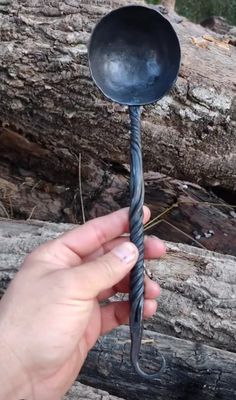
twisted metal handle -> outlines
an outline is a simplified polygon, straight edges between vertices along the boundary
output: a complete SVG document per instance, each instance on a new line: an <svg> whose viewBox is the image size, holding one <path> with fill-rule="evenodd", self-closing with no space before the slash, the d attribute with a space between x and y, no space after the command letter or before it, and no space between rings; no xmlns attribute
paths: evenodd
<svg viewBox="0 0 236 400"><path fill-rule="evenodd" d="M144 287L144 240L143 217L144 191L144 186L142 160L141 141L140 124L141 110L140 106L130 106L129 109L131 124L131 154L130 193L130 241L135 244L139 251L139 257L137 262L131 272L130 293L130 323L131 345L131 362L137 374L146 379L159 379L159 375L165 366L165 360L161 354L162 364L158 372L154 374L148 374L141 370L138 361L142 338L143 326Z"/></svg>

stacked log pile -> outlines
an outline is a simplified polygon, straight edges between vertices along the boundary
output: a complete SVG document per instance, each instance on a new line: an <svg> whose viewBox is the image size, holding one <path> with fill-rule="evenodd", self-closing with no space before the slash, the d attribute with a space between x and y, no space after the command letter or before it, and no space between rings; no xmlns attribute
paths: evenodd
<svg viewBox="0 0 236 400"><path fill-rule="evenodd" d="M236 125L236 48L231 31L220 35L202 26L194 24L174 13L172 5L174 1L166 1L169 9L159 8L171 21L180 39L182 51L181 71L175 87L160 103L143 108L143 146L146 192L145 202L150 206L155 221L146 228L146 233L157 234L164 239L185 244L167 243L168 251L166 258L147 264L148 272L162 285L158 314L145 324L142 358L143 367L153 373L158 366L158 349L166 357L167 366L158 382L146 382L136 376L130 366L129 355L130 344L128 328L124 326L100 340L89 356L79 379L87 386L77 383L65 399L95 399L120 400L153 399L184 400L233 399L236 395L236 260L236 181L235 177L236 161L235 129ZM127 109L107 101L94 86L89 73L86 47L93 25L111 9L127 4L127 0L67 1L45 0L41 2L0 0L0 295L4 292L20 265L25 255L41 243L55 237L83 220L104 214L129 204L128 186L129 170L129 130Z"/></svg>
<svg viewBox="0 0 236 400"><path fill-rule="evenodd" d="M99 203L100 197L111 187L114 178L123 192L123 175L127 173L129 140L127 108L108 102L93 85L88 68L86 48L93 25L110 9L127 4L124 0L76 1L60 2L46 0L38 5L34 2L13 0L0 5L1 44L0 49L0 161L1 215L25 219L33 214L34 219L68 222L82 221L79 181L81 177L86 217L90 218L93 214L94 205ZM230 191L232 200L235 194L235 168L236 80L235 75L236 49L228 39L202 27L170 13L169 17L180 39L182 51L182 62L179 78L174 89L158 103L143 109L143 144L144 166L146 172L157 172L222 191ZM119 207L122 194L109 208ZM110 201L106 197L105 204L108 210ZM135 2L144 5L142 1Z"/></svg>

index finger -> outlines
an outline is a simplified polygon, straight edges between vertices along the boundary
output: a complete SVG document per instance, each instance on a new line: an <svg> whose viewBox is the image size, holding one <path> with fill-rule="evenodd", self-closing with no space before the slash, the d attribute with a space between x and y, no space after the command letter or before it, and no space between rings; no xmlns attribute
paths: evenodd
<svg viewBox="0 0 236 400"><path fill-rule="evenodd" d="M107 242L125 233L129 232L129 208L125 208L108 215L89 221L83 225L68 232L63 235L57 239L63 245L70 249L73 253L77 254L80 258L84 257L95 251ZM144 213L144 223L148 222L150 218L150 211L145 205L143 209Z"/></svg>

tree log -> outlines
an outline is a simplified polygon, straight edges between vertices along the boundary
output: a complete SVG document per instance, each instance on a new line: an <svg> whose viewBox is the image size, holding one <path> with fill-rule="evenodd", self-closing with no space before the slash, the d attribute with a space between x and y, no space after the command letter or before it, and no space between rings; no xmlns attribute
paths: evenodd
<svg viewBox="0 0 236 400"><path fill-rule="evenodd" d="M236 256L236 214L234 206L236 199L232 197L227 198L228 202L233 202L232 206L217 197L214 193L207 191L198 185L185 181L181 181L164 176L158 173L148 173L144 175L145 185L145 204L149 206L152 216L150 223L145 227L145 233L157 235L162 239L179 243L184 243L214 251ZM91 217L107 214L115 208L126 207L129 203L129 181L127 177L123 177L118 180L116 176L111 176L110 184L100 193L90 210Z"/></svg>
<svg viewBox="0 0 236 400"><path fill-rule="evenodd" d="M150 321L146 322L146 328L157 330L168 335L173 335L228 350L235 351L236 331L236 258L228 256L224 256L188 246L171 244L169 242L167 256L157 261L149 262L147 266L154 279L161 283L162 293L160 298L158 314ZM72 227L71 225L45 223L34 221L27 223L2 220L0 224L0 292L3 292L20 265L25 255L38 245L57 236Z"/></svg>
<svg viewBox="0 0 236 400"><path fill-rule="evenodd" d="M111 395L110 396L108 392L84 385L78 382L76 382L71 389L64 398L64 400L125 400Z"/></svg>
<svg viewBox="0 0 236 400"><path fill-rule="evenodd" d="M86 193L84 201L89 205L108 181L107 165L111 165L114 172L128 164L129 132L127 109L107 101L94 86L89 73L86 47L92 28L102 16L113 8L127 4L125 0L101 0L92 2L87 0L62 2L47 0L37 3L27 0L23 2L13 0L0 2L0 25L1 29L0 58L0 120L2 126L0 130L1 166L5 163L22 177L29 176L54 186L64 185L68 189L65 193L77 206L78 200L78 159L82 154L82 182ZM204 28L173 16L172 22L180 38L183 56L179 78L173 91L158 103L144 108L143 115L143 145L144 167L146 171L157 171L213 187L218 186L235 191L236 148L235 139L236 110L235 79L236 49L213 33L210 37ZM41 185L43 194L49 188ZM67 204L64 209L68 212Z"/></svg>
<svg viewBox="0 0 236 400"><path fill-rule="evenodd" d="M151 320L146 322L146 327L153 330L203 343L220 348L236 352L236 258L223 256L184 245L176 245L168 244L168 255L159 261L149 262L148 266L154 280L160 283L162 291L159 303L159 308L157 313Z"/></svg>
<svg viewBox="0 0 236 400"><path fill-rule="evenodd" d="M160 380L148 382L135 374L130 365L129 353L130 349L129 340L129 331L127 327L123 327L100 339L97 345L89 354L86 363L81 372L80 379L84 383L101 388L129 400L143 399L148 400L188 400L208 400L213 399L230 400L235 398L236 392L236 354L201 345L188 341L175 338L149 331L145 331L141 362L146 369L148 373L153 373L158 367L158 349L166 359L166 369L160 376Z"/></svg>
<svg viewBox="0 0 236 400"><path fill-rule="evenodd" d="M195 184L185 181L181 181L164 176L158 173L147 173L145 177L145 202L151 210L153 223L146 228L146 233L156 235L165 240L192 245L214 251L236 256L236 213L233 207L235 200L233 196L226 198L228 203L220 199L213 193ZM81 197L87 200L89 192L88 186L83 185L82 197L77 187L71 188L64 183L59 184L40 179L36 176L29 175L23 171L23 176L15 169L5 164L0 167L0 217L20 219L31 219L48 220L56 222L68 222L72 223L83 222L82 216ZM107 166L106 178L101 186L85 204L84 211L86 220L99 216L129 205L129 174L127 170L114 172L111 167Z"/></svg>

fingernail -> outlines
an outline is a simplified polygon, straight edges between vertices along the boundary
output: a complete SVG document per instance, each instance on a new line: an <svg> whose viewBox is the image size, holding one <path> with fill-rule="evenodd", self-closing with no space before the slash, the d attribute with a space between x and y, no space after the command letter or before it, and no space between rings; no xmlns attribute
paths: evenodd
<svg viewBox="0 0 236 400"><path fill-rule="evenodd" d="M136 258L137 254L137 250L136 250L134 245L129 242L126 242L112 250L112 253L116 255L121 261L127 263L125 264L130 264Z"/></svg>

